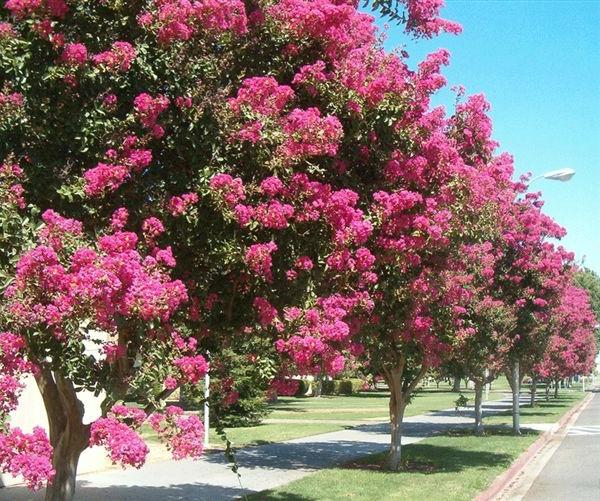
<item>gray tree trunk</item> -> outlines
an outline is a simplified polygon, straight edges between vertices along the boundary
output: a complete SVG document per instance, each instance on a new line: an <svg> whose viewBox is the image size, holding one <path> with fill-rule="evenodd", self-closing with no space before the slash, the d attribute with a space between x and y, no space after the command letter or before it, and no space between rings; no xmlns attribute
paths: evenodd
<svg viewBox="0 0 600 501"><path fill-rule="evenodd" d="M461 379L459 376L455 376L453 379L453 384L452 391L458 393L459 393L461 388L460 389L461 383Z"/></svg>
<svg viewBox="0 0 600 501"><path fill-rule="evenodd" d="M480 381L474 381L475 387L475 406L474 410L475 416L475 426L474 430L475 434L480 436L484 434L483 417L482 409L483 393L484 384Z"/></svg>
<svg viewBox="0 0 600 501"><path fill-rule="evenodd" d="M36 377L36 381L43 400L48 419L50 442L53 448L52 462L56 473L52 481L48 483L45 495L45 501L71 501L75 493L77 468L80 455L89 446L90 426L83 424L84 406L78 398L72 383L57 372L52 373L49 369L42 368Z"/></svg>
<svg viewBox="0 0 600 501"><path fill-rule="evenodd" d="M512 383L511 381L512 397L512 426L513 434L517 435L521 435L520 426L520 409L519 405L520 389L520 367L519 360L515 359L512 364L511 371L511 375Z"/></svg>
<svg viewBox="0 0 600 501"><path fill-rule="evenodd" d="M533 407L535 406L535 402L537 389L537 378L533 376L532 381L530 397L530 406Z"/></svg>
<svg viewBox="0 0 600 501"><path fill-rule="evenodd" d="M554 383L554 398L558 398L559 380L555 380Z"/></svg>
<svg viewBox="0 0 600 501"><path fill-rule="evenodd" d="M385 371L385 378L390 390L390 396L389 407L391 428L390 443L390 447L387 462L387 469L393 471L398 471L401 469L402 451L402 427L404 412L406 405L406 400L405 395L402 389L402 383L401 379L403 371L403 366Z"/></svg>

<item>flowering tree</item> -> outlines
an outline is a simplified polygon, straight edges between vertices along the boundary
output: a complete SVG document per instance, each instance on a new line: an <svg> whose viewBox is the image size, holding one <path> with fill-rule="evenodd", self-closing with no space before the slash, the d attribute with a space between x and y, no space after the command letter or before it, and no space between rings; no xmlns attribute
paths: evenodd
<svg viewBox="0 0 600 501"><path fill-rule="evenodd" d="M515 434L520 434L519 413L519 402L520 386L523 375L531 370L543 357L549 339L548 330L543 327L548 321L549 311L557 302L571 272L573 254L554 244L550 239L561 239L566 231L550 218L542 213L540 209L543 203L539 199L539 194L529 193L514 204L502 237L503 254L495 270L497 285L496 296L512 307L516 320L512 334L513 342L506 361L506 370L513 395L513 430ZM524 183L521 188L526 188Z"/></svg>
<svg viewBox="0 0 600 501"><path fill-rule="evenodd" d="M542 361L537 364L532 371L533 377L545 380L548 388L551 381L557 382L561 379L572 376L589 374L594 366L597 349L594 333L596 318L591 308L588 293L584 290L569 284L562 293L559 304L551 310L551 316L547 326L551 333L550 339ZM555 392L558 392L558 384L555 384ZM532 399L536 393L532 391Z"/></svg>
<svg viewBox="0 0 600 501"><path fill-rule="evenodd" d="M438 72L449 56L443 51L432 55L412 72L400 56L382 51L372 18L346 2L329 0L225 1L144 0L138 1L5 0L0 10L0 156L12 203L19 209L26 201L44 214L37 242L19 258L3 309L2 371L6 373L6 410L15 407L19 375L32 371L45 403L50 425L50 440L37 428L31 436L5 426L0 464L38 488L48 479L47 499L69 499L73 495L77 458L87 445L107 446L114 462L140 466L147 450L135 431L152 411L163 408L165 396L182 384L195 384L207 369L207 352L217 369L222 346L249 351L254 363L277 353L287 359L288 371L337 373L343 369L346 354L358 355L362 348L352 338L369 320L374 307L375 260L395 262L395 270L410 272L406 282L386 287L386 295L433 278L442 267L450 209L458 204L463 164L453 162L452 140L440 111L428 112L429 95L444 83ZM200 422L170 408L150 415L152 427L169 441L176 457L200 454ZM407 32L426 37L460 28L438 17L441 1L405 1ZM83 423L79 389L105 394L102 416L93 423ZM411 304L412 314L401 321L430 347L427 315ZM229 381L219 396L228 403L235 394L235 381ZM125 401L142 404L142 410L124 405ZM26 238L13 248L30 246ZM16 261L8 255L7 270Z"/></svg>
<svg viewBox="0 0 600 501"><path fill-rule="evenodd" d="M149 450L135 431L151 412L160 407L162 397L154 387L156 381L165 381L166 390L183 383L196 383L208 368L203 357L196 354L196 339L186 339L175 329L176 315L188 297L183 282L169 278L168 269L175 264L170 251L154 247L145 255L144 249L152 246L150 225L146 225L146 243L139 243L135 233L119 231L123 214L113 220L114 231L91 242L84 236L81 223L48 210L43 215L44 225L39 233L37 245L18 260L14 282L6 290L5 314L13 332L2 332L3 417L16 406L20 387L19 376L28 372L34 376L46 408L50 435L49 441L38 427L31 438L6 424L6 432L1 436L3 468L14 474L21 474L32 488L39 488L44 480L52 479L47 491L48 499L63 499L73 495L78 456L90 445L102 445L108 448L112 462L140 467ZM180 409L168 408L165 421L158 430L172 449L174 457L198 456L202 450L203 428L197 416L183 417ZM83 424L84 409L75 392L79 387L104 395L102 417L91 424ZM146 403L146 409L124 407L125 400ZM151 416L157 424L162 413Z"/></svg>
<svg viewBox="0 0 600 501"><path fill-rule="evenodd" d="M495 285L493 267L499 257L494 251L491 241L466 247L463 252L465 258L463 262L467 264L467 275L462 278L468 285L468 297L463 306L456 306L466 311L459 321L457 334L452 344L451 363L456 366L474 382L475 398L474 404L475 416L474 431L480 436L484 433L482 406L484 385L492 382L503 371L509 351L514 341L511 336L514 332L515 317L511 308L493 296Z"/></svg>

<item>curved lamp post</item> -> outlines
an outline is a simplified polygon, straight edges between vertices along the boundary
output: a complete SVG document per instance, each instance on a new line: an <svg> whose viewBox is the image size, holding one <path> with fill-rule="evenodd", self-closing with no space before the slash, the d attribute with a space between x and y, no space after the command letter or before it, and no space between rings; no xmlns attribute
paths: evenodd
<svg viewBox="0 0 600 501"><path fill-rule="evenodd" d="M530 182L530 185L534 181L544 178L545 179L554 180L558 181L565 182L569 181L575 174L575 170L571 168L564 168L557 170L551 171L533 178Z"/></svg>

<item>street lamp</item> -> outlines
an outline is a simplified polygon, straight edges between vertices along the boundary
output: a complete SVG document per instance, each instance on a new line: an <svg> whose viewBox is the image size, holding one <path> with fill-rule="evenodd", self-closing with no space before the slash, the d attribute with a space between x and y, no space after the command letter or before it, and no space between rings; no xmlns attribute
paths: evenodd
<svg viewBox="0 0 600 501"><path fill-rule="evenodd" d="M575 170L571 168L564 168L557 170L551 171L536 177L531 180L530 183L538 179L544 178L545 179L554 180L558 181L565 182L569 181L575 174Z"/></svg>

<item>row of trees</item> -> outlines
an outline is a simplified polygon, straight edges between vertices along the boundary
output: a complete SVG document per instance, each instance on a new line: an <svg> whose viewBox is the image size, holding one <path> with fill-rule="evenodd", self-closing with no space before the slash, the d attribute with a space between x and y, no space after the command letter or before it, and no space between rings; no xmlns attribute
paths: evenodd
<svg viewBox="0 0 600 501"><path fill-rule="evenodd" d="M384 52L373 18L344 0L105 0L6 0L0 10L0 159L1 223L0 276L4 295L0 312L0 424L0 466L40 489L47 481L48 500L72 499L79 455L89 446L103 445L115 463L141 467L148 450L137 430L146 419L172 449L175 458L201 455L203 427L198 419L164 403L176 388L194 387L209 369L219 384L209 403L221 416L237 401L236 374L278 388L289 374L338 374L350 359L374 375L383 375L391 391L391 470L400 467L403 412L414 390L429 369L452 360L476 382L479 414L486 367L493 376L510 369L516 396L523 372L546 377L544 355L551 336L588 345L589 317L580 318L574 331L568 311L572 300L585 311L585 297L572 287L572 255L554 243L565 231L541 212L540 195L527 193L527 179L513 180L512 157L496 153L486 99L480 95L465 98L460 91L452 115L430 105L430 96L446 84L440 69L450 61L448 51L438 50L411 70L405 54ZM40 427L27 435L7 422L27 373L34 375L48 414L49 438ZM397 16L411 36L431 37L443 31L458 33L461 27L439 17L440 0L405 0ZM93 423L83 423L82 389L103 397L102 415ZM561 340L549 344L560 352Z"/></svg>

